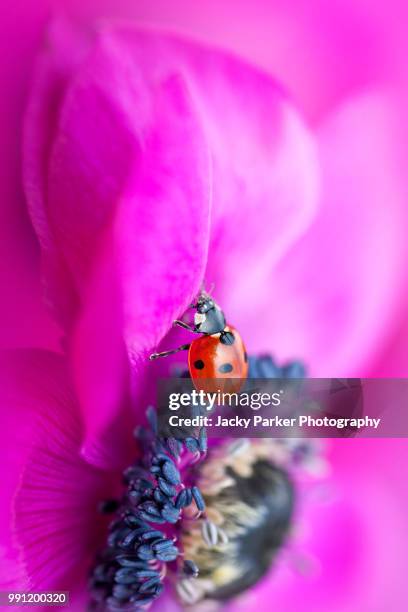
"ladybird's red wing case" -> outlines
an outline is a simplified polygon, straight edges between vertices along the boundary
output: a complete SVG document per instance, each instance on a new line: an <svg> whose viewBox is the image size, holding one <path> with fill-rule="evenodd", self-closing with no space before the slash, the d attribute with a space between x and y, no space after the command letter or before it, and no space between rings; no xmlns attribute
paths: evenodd
<svg viewBox="0 0 408 612"><path fill-rule="evenodd" d="M207 391L217 391L219 385L211 383L211 379L225 379L225 383L222 390L226 392L238 392L241 388L247 376L248 370L248 364L247 355L243 341L237 330L230 326L227 326L224 331L233 333L234 341L232 344L223 344L220 339L220 334L203 336L193 341L189 349L188 360L190 375L197 389L203 389Z"/></svg>

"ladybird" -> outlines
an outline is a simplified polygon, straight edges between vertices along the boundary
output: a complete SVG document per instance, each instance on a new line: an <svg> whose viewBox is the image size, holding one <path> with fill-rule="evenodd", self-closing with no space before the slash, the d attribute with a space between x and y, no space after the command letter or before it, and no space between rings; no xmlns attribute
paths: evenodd
<svg viewBox="0 0 408 612"><path fill-rule="evenodd" d="M223 380L223 391L238 392L244 383L248 373L248 359L244 343L238 331L232 326L227 324L224 312L207 293L201 292L196 303L191 306L195 310L193 326L179 320L174 321L174 325L201 335L189 344L185 344L175 349L149 355L151 360L171 355L181 351L188 350L188 364L190 376L197 389L215 390L209 387L211 379Z"/></svg>

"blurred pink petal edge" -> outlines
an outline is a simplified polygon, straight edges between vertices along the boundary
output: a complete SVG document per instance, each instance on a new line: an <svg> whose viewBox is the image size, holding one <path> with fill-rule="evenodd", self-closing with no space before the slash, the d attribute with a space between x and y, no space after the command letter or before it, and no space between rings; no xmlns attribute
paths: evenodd
<svg viewBox="0 0 408 612"><path fill-rule="evenodd" d="M67 365L62 357L45 351L32 350L1 353L1 402L4 409L2 416L2 450L7 461L7 469L2 480L2 504L1 513L2 546L6 557L1 558L2 589L49 589L85 571L95 542L95 508L109 481L107 477L79 457L81 430L77 403L67 371ZM74 531L77 537L71 537Z"/></svg>
<svg viewBox="0 0 408 612"><path fill-rule="evenodd" d="M369 374L377 353L383 346L394 324L399 324L405 289L407 250L406 235L407 220L405 178L399 171L401 162L400 153L395 145L398 141L394 107L391 100L377 92L368 92L343 103L320 127L317 132L322 185L319 212L305 234L287 252L270 272L269 281L265 286L265 298L260 300L257 320L265 321L265 327L257 326L248 336L250 350L266 350L272 343L278 355L283 359L291 358L298 354L305 355L313 376L343 376ZM248 328L252 314L241 310L236 323L242 329ZM229 291L233 305L238 311L237 294ZM252 291L248 286L243 288L243 294Z"/></svg>

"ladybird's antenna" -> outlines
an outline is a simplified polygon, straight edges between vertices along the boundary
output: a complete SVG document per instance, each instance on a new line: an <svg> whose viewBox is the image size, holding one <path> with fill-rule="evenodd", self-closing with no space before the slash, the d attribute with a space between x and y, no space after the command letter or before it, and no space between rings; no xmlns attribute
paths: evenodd
<svg viewBox="0 0 408 612"><path fill-rule="evenodd" d="M212 296L213 293L215 288L215 284L216 283L212 282L209 289L207 293L210 296Z"/></svg>
<svg viewBox="0 0 408 612"><path fill-rule="evenodd" d="M201 287L201 295L205 296L206 297L211 297L215 287L215 283L213 282L212 282L208 291L205 288L205 281L203 281Z"/></svg>
<svg viewBox="0 0 408 612"><path fill-rule="evenodd" d="M208 295L205 289L205 281L204 278L201 284L200 292L199 296L202 297L202 296L205 297Z"/></svg>
<svg viewBox="0 0 408 612"><path fill-rule="evenodd" d="M196 296L196 299L190 304L189 308L194 309L192 308L197 308L197 302L200 297L206 295L205 288L205 282L204 279L201 283L200 288Z"/></svg>

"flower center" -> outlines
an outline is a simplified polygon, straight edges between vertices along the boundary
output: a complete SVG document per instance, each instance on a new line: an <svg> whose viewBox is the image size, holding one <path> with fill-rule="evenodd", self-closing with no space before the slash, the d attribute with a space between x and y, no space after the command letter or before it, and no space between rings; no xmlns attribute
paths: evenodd
<svg viewBox="0 0 408 612"><path fill-rule="evenodd" d="M185 555L199 567L199 577L195 580L180 580L177 590L182 601L187 604L193 604L205 598L222 601L235 597L254 585L268 570L275 555L282 545L291 525L294 495L294 488L286 472L269 460L271 441L239 440L228 442L214 449L202 467L197 481L206 503L205 517L193 522L183 521L180 541Z"/></svg>
<svg viewBox="0 0 408 612"><path fill-rule="evenodd" d="M293 515L294 487L288 473L288 466L307 458L310 453L300 452L296 440L237 439L224 441L208 450L205 428L197 429L194 435L182 440L158 437L155 410L148 409L149 428L138 428L137 436L142 458L124 472L126 490L122 500L105 504L105 510L115 512L109 531L106 547L99 556L91 578L92 608L98 610L145 610L160 594L164 587L164 579L175 588L181 603L191 605L206 599L221 602L235 597L252 586L266 573L289 532ZM290 377L299 373L298 364L289 364L284 368L278 368L270 357L250 358L250 371L254 377ZM302 446L308 446L308 441L303 441Z"/></svg>

